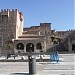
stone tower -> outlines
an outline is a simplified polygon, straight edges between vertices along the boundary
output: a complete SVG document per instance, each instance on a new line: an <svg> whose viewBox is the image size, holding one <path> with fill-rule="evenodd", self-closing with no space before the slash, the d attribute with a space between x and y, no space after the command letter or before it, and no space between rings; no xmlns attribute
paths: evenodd
<svg viewBox="0 0 75 75"><path fill-rule="evenodd" d="M23 14L16 9L14 10L13 8L12 10L6 9L8 10L5 9L3 10L1 10L0 13L0 53L5 52L6 53L11 52L9 53L13 52L13 45L14 45L13 42L15 41L11 41L18 38L18 36L20 36L22 34L23 30ZM9 50L9 45L10 47L9 43L11 43L12 45L12 49Z"/></svg>

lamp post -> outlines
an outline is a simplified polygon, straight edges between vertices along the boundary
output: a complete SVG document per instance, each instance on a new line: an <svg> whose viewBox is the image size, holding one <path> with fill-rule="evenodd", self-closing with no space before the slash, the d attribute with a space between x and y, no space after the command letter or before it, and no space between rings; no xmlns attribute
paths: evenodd
<svg viewBox="0 0 75 75"><path fill-rule="evenodd" d="M53 45L54 43L54 51L56 51L56 46L58 43L57 39L55 39Z"/></svg>
<svg viewBox="0 0 75 75"><path fill-rule="evenodd" d="M56 40L55 40L52 42L53 46L53 52L56 51L56 45L60 43Z"/></svg>
<svg viewBox="0 0 75 75"><path fill-rule="evenodd" d="M54 51L54 38L55 40L54 34L51 38L53 47L53 53Z"/></svg>
<svg viewBox="0 0 75 75"><path fill-rule="evenodd" d="M57 64L59 60L58 53L56 50L56 45L60 43L56 40L58 39L54 39L52 43L53 45L53 51L50 55L50 61L57 61Z"/></svg>

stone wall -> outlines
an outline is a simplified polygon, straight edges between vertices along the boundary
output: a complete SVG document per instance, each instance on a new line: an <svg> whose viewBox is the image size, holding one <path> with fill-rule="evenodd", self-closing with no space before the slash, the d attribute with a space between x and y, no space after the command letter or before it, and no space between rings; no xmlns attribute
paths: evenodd
<svg viewBox="0 0 75 75"><path fill-rule="evenodd" d="M3 41L2 43L3 45L2 45L2 50L8 50L8 42L13 40L12 39L16 39L18 35L21 35L23 31L23 24L22 21L21 21L22 19L21 18L23 17L19 13L21 13L16 9L14 10L12 9L12 10L9 10L9 9L6 10L5 8L4 10L1 10L1 12L0 12L0 35L2 38ZM20 31L21 33L18 34L18 31ZM18 19L18 17L21 17ZM17 28L17 26L20 26ZM19 19L20 19L20 20ZM20 22L21 22L21 23ZM7 51L6 52L7 52Z"/></svg>

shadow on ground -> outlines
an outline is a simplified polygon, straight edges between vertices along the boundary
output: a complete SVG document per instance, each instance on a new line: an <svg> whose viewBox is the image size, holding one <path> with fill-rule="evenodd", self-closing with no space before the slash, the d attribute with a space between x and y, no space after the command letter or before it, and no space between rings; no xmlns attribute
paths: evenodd
<svg viewBox="0 0 75 75"><path fill-rule="evenodd" d="M41 62L41 63L38 64L59 64L59 62L48 62L50 63L44 62L46 63Z"/></svg>
<svg viewBox="0 0 75 75"><path fill-rule="evenodd" d="M31 75L28 73L11 73L13 74L8 74L11 75Z"/></svg>

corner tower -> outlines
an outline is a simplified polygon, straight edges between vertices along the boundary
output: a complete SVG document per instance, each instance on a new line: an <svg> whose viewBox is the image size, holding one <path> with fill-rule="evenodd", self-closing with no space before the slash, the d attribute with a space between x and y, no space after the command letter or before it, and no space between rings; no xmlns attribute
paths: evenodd
<svg viewBox="0 0 75 75"><path fill-rule="evenodd" d="M12 40L17 39L19 35L20 36L22 34L23 30L23 14L16 9L14 10L13 8L12 10L6 9L8 10L5 9L3 10L1 10L0 13L0 50L1 54L2 52L9 52L9 50L8 46L9 42L11 43L12 41L13 44L14 40L13 43ZM12 52L11 50L10 53ZM13 48L12 49L13 51ZM4 50L5 51L3 51L3 50Z"/></svg>

